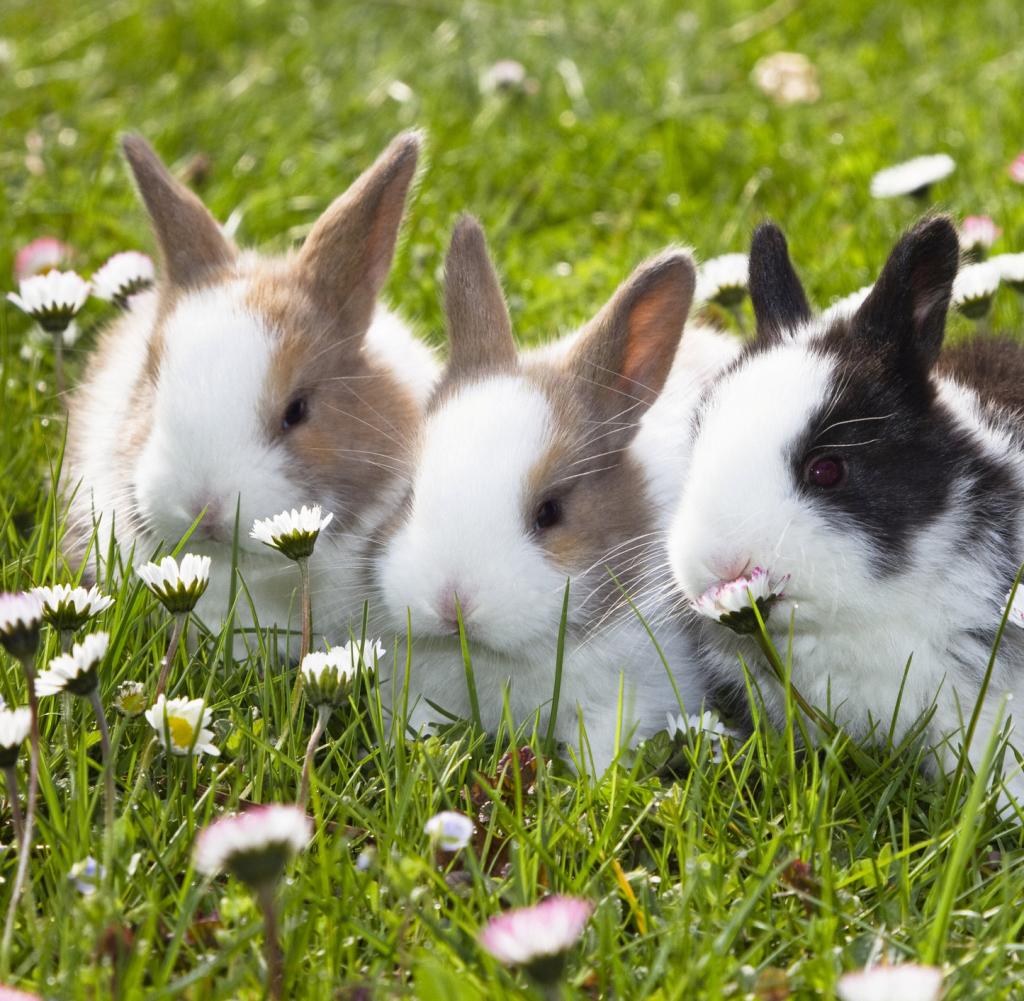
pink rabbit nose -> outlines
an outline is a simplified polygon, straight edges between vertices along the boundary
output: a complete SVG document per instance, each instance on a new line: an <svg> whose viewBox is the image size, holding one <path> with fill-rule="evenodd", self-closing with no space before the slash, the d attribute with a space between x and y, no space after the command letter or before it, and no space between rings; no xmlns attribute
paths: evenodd
<svg viewBox="0 0 1024 1001"><path fill-rule="evenodd" d="M447 588L440 594L436 604L437 613L440 620L452 633L457 634L459 629L458 622L460 608L464 626L468 622L472 609L472 603L454 588Z"/></svg>
<svg viewBox="0 0 1024 1001"><path fill-rule="evenodd" d="M194 536L201 539L219 540L224 537L226 530L223 519L223 507L220 501L216 499L196 499L190 507L192 520L202 515L202 517L194 532Z"/></svg>
<svg viewBox="0 0 1024 1001"><path fill-rule="evenodd" d="M716 554L707 561L706 565L715 582L727 582L732 581L744 574L751 565L751 560L747 557L742 557L731 554Z"/></svg>

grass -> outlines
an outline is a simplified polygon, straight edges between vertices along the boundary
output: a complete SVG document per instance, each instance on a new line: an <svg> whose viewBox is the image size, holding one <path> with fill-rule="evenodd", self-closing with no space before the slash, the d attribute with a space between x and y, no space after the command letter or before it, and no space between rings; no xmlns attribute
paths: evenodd
<svg viewBox="0 0 1024 1001"><path fill-rule="evenodd" d="M454 215L470 208L485 221L523 339L548 337L589 316L640 258L673 241L695 245L703 256L744 248L753 224L768 215L784 223L810 292L821 305L870 281L919 204L869 198L872 172L911 154L947 150L959 169L934 191L937 206L959 214L990 213L1004 230L996 250L1024 250L1024 192L1005 172L1024 141L1024 10L1012 0L974 3L750 2L465 2L267 3L7 0L3 14L0 162L8 206L0 216L0 274L8 275L15 248L46 232L73 243L87 272L113 251L150 243L115 147L119 130L140 129L179 168L199 152L210 158L200 193L220 218L242 210L241 240L278 249L301 237L317 214L399 129L416 123L430 130L430 155L388 291L428 337L439 341L438 266ZM660 749L677 763L672 776L644 757L601 778L575 777L554 763L496 778L501 757L523 739L541 751L544 734L486 740L465 726L428 741L384 740L372 704L333 720L312 788L317 835L282 891L288 998L416 997L420 999L529 997L529 988L481 954L474 935L490 914L553 890L582 894L598 904L589 932L570 964L570 996L675 999L833 997L838 974L880 957L942 963L950 999L1019 997L1024 876L1019 828L996 818L983 774L950 788L922 777L913 748L872 751L873 768L858 767L839 747L801 756L789 731L759 732L715 763L706 745ZM56 709L44 716L43 806L31 872L35 908L17 926L9 980L55 998L258 998L263 991L260 915L239 883L199 881L189 863L195 830L237 802L294 800L311 716L281 739L295 682L269 651L223 671L222 638L209 634L173 673L173 691L209 698L223 757L201 763L158 756L143 770L148 727L136 720L116 724L119 813L112 893L82 894L67 876L75 863L102 852L98 737L88 708L80 704L68 761ZM6 590L63 577L49 488L64 434L47 351L21 356L27 326L10 307L0 309L0 582ZM169 625L132 581L102 622L114 640L101 691L107 706L122 679L154 677ZM818 67L824 96L814 105L778 108L750 85L755 60L782 48L807 53ZM440 867L422 836L424 820L443 807L481 815L477 853ZM535 93L482 96L477 78L495 59L511 57L526 65ZM993 324L1019 329L1021 301L1001 291ZM12 666L0 672L0 693L11 703L25 699ZM73 379L95 334L90 328L69 362ZM15 858L2 857L5 905ZM355 865L372 843L372 865ZM105 317L92 305L87 329Z"/></svg>

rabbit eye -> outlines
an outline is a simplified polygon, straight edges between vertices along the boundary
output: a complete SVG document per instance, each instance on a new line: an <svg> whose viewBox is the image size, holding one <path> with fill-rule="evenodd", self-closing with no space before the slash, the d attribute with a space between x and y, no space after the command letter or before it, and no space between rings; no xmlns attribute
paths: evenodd
<svg viewBox="0 0 1024 1001"><path fill-rule="evenodd" d="M281 423L284 430L288 430L305 421L308 415L308 403L306 397L296 397L286 407L283 414Z"/></svg>
<svg viewBox="0 0 1024 1001"><path fill-rule="evenodd" d="M835 456L824 456L811 459L806 463L804 473L804 480L810 486L823 489L829 489L838 486L845 480L847 473L847 465L845 459Z"/></svg>
<svg viewBox="0 0 1024 1001"><path fill-rule="evenodd" d="M562 507L560 502L555 499L547 499L538 505L535 515L535 528L542 531L550 528L559 523L562 518Z"/></svg>

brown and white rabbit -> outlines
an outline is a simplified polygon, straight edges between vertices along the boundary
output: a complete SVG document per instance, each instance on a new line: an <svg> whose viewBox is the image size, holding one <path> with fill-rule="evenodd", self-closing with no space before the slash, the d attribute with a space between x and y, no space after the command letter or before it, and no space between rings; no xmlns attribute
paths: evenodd
<svg viewBox="0 0 1024 1001"><path fill-rule="evenodd" d="M1024 556L1024 346L991 336L943 350L946 315L958 266L958 238L952 222L942 217L922 221L898 242L868 297L855 309L813 317L779 229L766 224L754 236L750 262L751 293L757 320L757 340L709 388L693 424L692 463L670 539L670 556L678 582L690 599L759 565L789 582L768 623L784 648L793 614L793 682L803 695L861 737L887 735L898 705L897 740L936 706L928 731L934 745L951 738L947 758L961 741L960 727L973 713L1011 583ZM1024 632L1012 624L1004 637L971 751L973 761L983 754L1005 696L1012 715L1024 700ZM745 651L747 664L759 664L758 650L722 626L710 623L702 649L719 682L743 694L736 650ZM778 686L765 676L761 686L779 723L784 714ZM1007 755L1007 780L1018 797L1024 788L1016 763Z"/></svg>
<svg viewBox="0 0 1024 1001"><path fill-rule="evenodd" d="M389 271L408 191L415 175L422 137L412 131L398 136L371 167L322 214L298 250L276 258L237 250L196 196L176 181L148 144L137 135L124 138L124 151L152 223L162 261L157 289L132 300L131 310L105 332L70 407L68 444L62 476L63 495L72 498L66 547L70 559L79 559L98 524L98 555L104 558L113 532L125 559L146 560L161 546L173 546L204 509L206 513L187 546L213 557L212 583L198 610L219 619L227 610L236 504L239 512L239 566L261 626L286 625L293 613L295 573L289 562L248 536L252 521L303 504L318 504L335 515L310 561L318 632L341 634L361 604L354 553L390 512L407 487L407 450L438 370L433 354L377 297ZM251 625L248 598L238 603L239 625Z"/></svg>
<svg viewBox="0 0 1024 1001"><path fill-rule="evenodd" d="M555 736L575 745L582 715L594 764L602 770L616 754L620 677L623 681L622 744L663 728L667 711L678 707L674 683L688 709L696 710L704 700L691 635L670 611L678 599L664 562L664 537L686 463L678 442L703 383L672 367L694 290L694 265L687 251L669 250L638 268L600 313L570 341L538 352L517 353L507 308L479 226L466 217L456 226L447 260L445 293L451 355L420 430L412 480L401 508L389 522L376 556L375 580L387 630L404 636L409 615L412 638L410 721L416 727L470 715L471 705L458 636L457 602L465 623L482 721L492 733L500 723L506 686L514 720L549 719L553 694L557 641L566 581L570 585L563 672ZM733 357L738 349L726 339L715 350ZM663 657L631 602L653 631Z"/></svg>

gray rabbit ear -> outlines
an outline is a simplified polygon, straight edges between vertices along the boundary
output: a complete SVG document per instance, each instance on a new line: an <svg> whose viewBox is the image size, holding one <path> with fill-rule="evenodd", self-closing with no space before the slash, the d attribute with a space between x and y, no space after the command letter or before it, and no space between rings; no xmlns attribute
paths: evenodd
<svg viewBox="0 0 1024 1001"><path fill-rule="evenodd" d="M607 418L650 406L660 394L674 361L693 298L696 272L692 258L687 251L671 250L654 257L638 267L585 329L569 360L581 392L591 397L599 412Z"/></svg>
<svg viewBox="0 0 1024 1001"><path fill-rule="evenodd" d="M489 255L484 232L475 218L466 214L456 223L447 255L445 269L445 305L450 345L450 370L459 377L482 371L513 369L517 363L517 353L510 318L499 280Z"/></svg>
<svg viewBox="0 0 1024 1001"><path fill-rule="evenodd" d="M378 295L389 273L408 194L414 179L423 140L420 131L408 131L397 136L371 166L340 196L331 203L314 225L298 254L295 264L300 278L348 337L364 332L370 324Z"/></svg>
<svg viewBox="0 0 1024 1001"><path fill-rule="evenodd" d="M767 342L778 340L786 332L812 319L812 313L801 283L791 263L786 239L780 228L772 223L762 223L755 231L752 241L749 262L749 280L751 300L755 314L757 340Z"/></svg>
<svg viewBox="0 0 1024 1001"><path fill-rule="evenodd" d="M231 242L226 238L217 222L195 194L190 191L174 178L149 144L140 135L130 134L122 138L122 148L150 218L160 251L165 281L172 286L183 288L200 286L214 280L234 263L237 252Z"/></svg>

